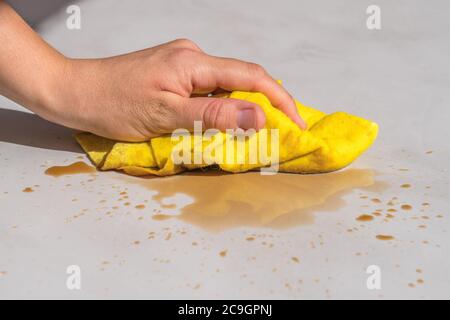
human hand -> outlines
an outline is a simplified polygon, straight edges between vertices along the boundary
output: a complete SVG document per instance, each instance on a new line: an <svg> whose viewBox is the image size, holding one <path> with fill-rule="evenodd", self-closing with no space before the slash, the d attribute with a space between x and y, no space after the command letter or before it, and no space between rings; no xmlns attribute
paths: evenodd
<svg viewBox="0 0 450 320"><path fill-rule="evenodd" d="M228 91L237 90L263 92L272 103L301 127L305 128L305 124L297 112L294 100L263 68L258 65L233 59L214 57L206 54L195 44L188 40L176 40L156 47L109 58L80 60L67 59L59 89L49 110L51 120L73 128L91 132L109 138L126 141L141 141L170 132L178 128L193 129L194 120L202 121L204 129L215 128L222 130L239 128L260 130L265 124L265 116L261 108L255 104L240 100L209 97L190 97L194 94L206 94L220 89Z"/></svg>

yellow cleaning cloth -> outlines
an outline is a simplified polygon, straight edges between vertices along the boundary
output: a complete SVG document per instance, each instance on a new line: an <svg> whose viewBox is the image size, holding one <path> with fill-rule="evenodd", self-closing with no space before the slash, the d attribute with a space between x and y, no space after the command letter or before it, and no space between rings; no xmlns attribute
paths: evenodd
<svg viewBox="0 0 450 320"><path fill-rule="evenodd" d="M328 115L318 110L303 105L296 100L297 109L309 127L303 131L282 112L271 105L270 101L261 93L235 91L224 97L246 100L258 104L266 114L266 129L278 129L279 144L278 157L279 171L297 173L315 173L328 172L340 169L350 164L373 143L377 136L378 128L376 123L342 112L333 113ZM113 141L90 133L78 133L76 139L93 162L101 170L122 170L127 174L139 176L146 175L166 176L176 174L184 171L216 165L226 172L243 172L272 165L258 158L255 160L249 149L264 140L270 157L272 148L271 133L267 131L266 140L262 139L261 132L241 139L227 133L218 132L208 139L203 135L190 135L188 141L192 142L189 156L195 164L174 162L174 156L181 141L174 141L170 135L154 138L147 142L133 143ZM225 146L229 140L236 142L230 152ZM198 164L194 160L199 150L203 153ZM211 151L220 149L222 153Z"/></svg>

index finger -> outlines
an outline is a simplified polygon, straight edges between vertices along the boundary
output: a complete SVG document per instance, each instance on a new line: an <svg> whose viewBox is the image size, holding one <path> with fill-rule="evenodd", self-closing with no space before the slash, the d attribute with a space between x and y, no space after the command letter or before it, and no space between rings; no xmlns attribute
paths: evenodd
<svg viewBox="0 0 450 320"><path fill-rule="evenodd" d="M221 88L228 91L239 90L243 91L260 92L266 95L267 97L274 106L282 111L300 127L306 130L306 124L299 114L294 100L290 94L274 79L260 65L230 58L225 58L210 56L206 56L208 63L208 68L204 69L206 72L200 72L199 77L194 79L194 88L202 89L207 88Z"/></svg>

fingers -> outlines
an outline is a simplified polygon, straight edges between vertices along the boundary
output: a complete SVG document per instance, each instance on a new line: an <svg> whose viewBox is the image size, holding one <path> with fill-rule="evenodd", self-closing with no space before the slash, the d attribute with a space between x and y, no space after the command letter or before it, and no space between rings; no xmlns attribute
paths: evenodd
<svg viewBox="0 0 450 320"><path fill-rule="evenodd" d="M282 111L298 125L302 128L306 130L306 124L298 113L294 100L284 88L278 83L259 65L229 58L222 58L204 55L208 68L202 69L202 72L194 73L193 78L194 90L221 88L229 91L238 90L256 92L260 92L266 95L273 105Z"/></svg>
<svg viewBox="0 0 450 320"><path fill-rule="evenodd" d="M217 89L221 89L229 91L238 90L256 92L260 92L266 95L273 105L282 111L300 127L306 130L306 124L299 114L294 100L287 91L260 66L256 64L235 59L216 57L207 55L192 41L185 39L179 39L165 44L176 49L185 49L192 50L187 59L184 52L185 63L193 63L197 65L196 71L191 73L193 90L189 93L200 94L204 94Z"/></svg>
<svg viewBox="0 0 450 320"><path fill-rule="evenodd" d="M224 131L227 129L235 129L240 128L245 130L250 129L258 130L264 127L265 123L265 114L259 106L253 103L246 101L234 99L212 98L203 97L193 98L187 98L174 95L171 102L175 107L175 111L177 115L175 128L185 128L190 130L194 128L194 121L202 121L203 129L215 128Z"/></svg>

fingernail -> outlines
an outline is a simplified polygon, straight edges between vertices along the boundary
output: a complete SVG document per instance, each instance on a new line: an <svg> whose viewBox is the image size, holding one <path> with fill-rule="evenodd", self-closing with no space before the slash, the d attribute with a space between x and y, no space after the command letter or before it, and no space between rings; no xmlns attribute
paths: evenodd
<svg viewBox="0 0 450 320"><path fill-rule="evenodd" d="M307 129L307 125L303 118L302 118L298 112L297 111L296 116L294 121L301 129L305 130Z"/></svg>
<svg viewBox="0 0 450 320"><path fill-rule="evenodd" d="M297 108L296 104L295 99L291 97L295 107L296 113L296 115L294 121L302 130L307 130L307 125L306 121L302 118Z"/></svg>
<svg viewBox="0 0 450 320"><path fill-rule="evenodd" d="M299 116L298 124L301 129L305 130L307 129L307 125L305 121Z"/></svg>
<svg viewBox="0 0 450 320"><path fill-rule="evenodd" d="M256 118L255 111L252 109L245 109L238 111L237 119L237 123L238 127L242 129L246 129L255 128L256 126Z"/></svg>

